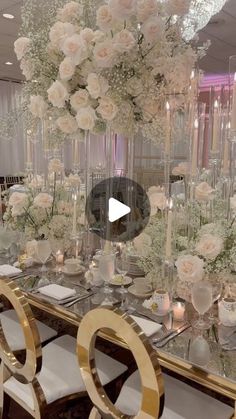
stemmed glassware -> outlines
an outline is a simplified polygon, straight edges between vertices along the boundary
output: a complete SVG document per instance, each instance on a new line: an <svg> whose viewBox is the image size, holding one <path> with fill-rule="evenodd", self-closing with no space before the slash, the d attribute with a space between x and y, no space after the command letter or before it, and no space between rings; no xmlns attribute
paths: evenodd
<svg viewBox="0 0 236 419"><path fill-rule="evenodd" d="M211 325L212 324L208 321L204 320L203 316L211 307L213 302L213 298L212 285L207 282L203 281L199 281L193 285L192 292L192 303L196 311L198 312L199 316L198 320L193 324L193 328L194 327L201 330L208 329Z"/></svg>
<svg viewBox="0 0 236 419"><path fill-rule="evenodd" d="M2 248L6 251L6 255L5 256L8 264L9 262L10 264L10 249L13 242L13 237L12 232L8 231L6 231L2 234L1 239L1 244Z"/></svg>
<svg viewBox="0 0 236 419"><path fill-rule="evenodd" d="M112 304L117 301L111 296L111 295L113 291L111 289L109 285L110 281L114 274L115 268L115 257L116 257L115 253L103 253L100 258L99 261L99 268L100 274L103 279L105 284L104 289L105 298L103 302L103 304Z"/></svg>
<svg viewBox="0 0 236 419"><path fill-rule="evenodd" d="M127 293L127 289L124 286L125 280L125 276L129 271L129 258L126 251L125 253L124 249L121 253L117 254L116 257L116 270L121 276L121 287L116 291L122 294L123 294Z"/></svg>
<svg viewBox="0 0 236 419"><path fill-rule="evenodd" d="M50 282L48 279L46 274L47 270L46 263L49 258L51 254L51 246L49 241L47 240L41 240L37 242L37 256L39 260L42 264L42 266L41 270L42 276L39 282L39 286L42 286L50 284Z"/></svg>

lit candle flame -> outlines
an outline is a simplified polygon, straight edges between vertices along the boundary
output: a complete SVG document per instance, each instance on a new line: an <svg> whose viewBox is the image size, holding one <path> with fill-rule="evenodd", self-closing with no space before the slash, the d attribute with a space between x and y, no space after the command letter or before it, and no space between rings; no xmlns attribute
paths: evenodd
<svg viewBox="0 0 236 419"><path fill-rule="evenodd" d="M217 109L219 108L219 105L218 100L215 100L214 104L214 108Z"/></svg>
<svg viewBox="0 0 236 419"><path fill-rule="evenodd" d="M195 76L195 70L192 70L191 74L190 79L193 80Z"/></svg>
<svg viewBox="0 0 236 419"><path fill-rule="evenodd" d="M198 129L199 125L198 119L195 119L194 124L194 128L197 129Z"/></svg>
<svg viewBox="0 0 236 419"><path fill-rule="evenodd" d="M169 102L166 102L166 110L169 111L170 110L170 106Z"/></svg>
<svg viewBox="0 0 236 419"><path fill-rule="evenodd" d="M236 82L236 73L234 73L234 82Z"/></svg>

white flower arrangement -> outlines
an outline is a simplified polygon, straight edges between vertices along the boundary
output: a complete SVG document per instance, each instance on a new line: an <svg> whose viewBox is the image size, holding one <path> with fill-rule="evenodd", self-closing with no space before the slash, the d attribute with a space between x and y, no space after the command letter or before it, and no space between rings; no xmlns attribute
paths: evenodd
<svg viewBox="0 0 236 419"><path fill-rule="evenodd" d="M44 14L44 19L34 24L33 16L39 7L36 0L27 1L23 9L21 36L15 43L16 54L27 80L24 90L25 102L29 104L30 115L26 119L43 118L49 112L62 138L68 135L85 131L100 132L109 124L115 132L122 133L142 131L144 137L157 141L164 140L166 125L166 101L168 96L174 92L180 95L179 106L182 107L181 96L186 94L192 69L201 51L194 48L183 39L183 16L189 12L190 2L186 0L179 2L171 0L164 4L161 0L102 0L98 2L79 0L67 2L63 0L52 0Z"/></svg>

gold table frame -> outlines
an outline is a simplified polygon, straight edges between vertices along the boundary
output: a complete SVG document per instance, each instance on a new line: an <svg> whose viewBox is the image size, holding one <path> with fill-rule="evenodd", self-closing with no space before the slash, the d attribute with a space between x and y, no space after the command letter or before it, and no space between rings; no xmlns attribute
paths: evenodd
<svg viewBox="0 0 236 419"><path fill-rule="evenodd" d="M157 349L158 357L160 365L168 369L205 387L233 400L235 405L235 412L232 419L236 419L236 381L234 382L228 379L203 370L182 359L168 353L163 349ZM62 306L51 304L38 299L36 295L24 293L28 300L29 304L35 307L61 319L73 325L78 327L82 319L82 316L67 309ZM124 348L127 348L127 344L114 334L104 332L99 335L107 340Z"/></svg>

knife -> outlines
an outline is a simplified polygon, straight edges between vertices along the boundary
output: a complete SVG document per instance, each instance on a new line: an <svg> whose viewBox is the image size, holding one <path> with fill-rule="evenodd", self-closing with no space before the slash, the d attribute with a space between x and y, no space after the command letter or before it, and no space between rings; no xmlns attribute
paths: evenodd
<svg viewBox="0 0 236 419"><path fill-rule="evenodd" d="M167 337L162 340L161 341L154 344L154 345L156 348L160 348L166 345L169 341L173 339L177 336L179 335L184 331L190 327L190 325L188 322L177 329Z"/></svg>
<svg viewBox="0 0 236 419"><path fill-rule="evenodd" d="M70 307L76 303L83 300L84 299L85 299L92 296L93 294L94 296L94 292L90 292L89 294L79 297L76 299L70 302L63 305L65 308L69 308Z"/></svg>

